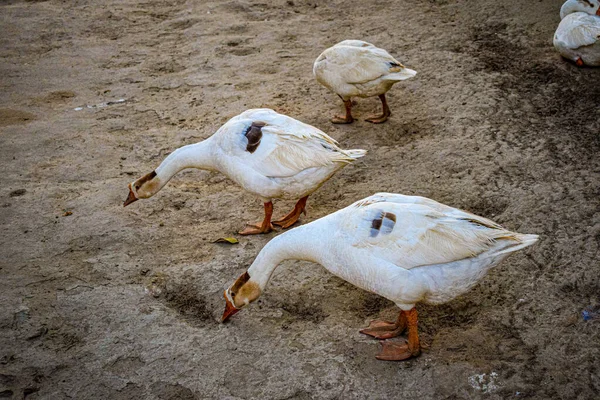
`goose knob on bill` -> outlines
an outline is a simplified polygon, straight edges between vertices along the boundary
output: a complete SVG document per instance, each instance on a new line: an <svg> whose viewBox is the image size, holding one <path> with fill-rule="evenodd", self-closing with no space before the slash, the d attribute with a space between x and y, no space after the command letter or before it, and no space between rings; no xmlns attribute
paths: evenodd
<svg viewBox="0 0 600 400"><path fill-rule="evenodd" d="M578 66L600 66L600 0L569 0L562 5L560 13L561 21L555 33L553 42L555 47L561 55L563 57L574 62Z"/></svg>
<svg viewBox="0 0 600 400"><path fill-rule="evenodd" d="M271 240L260 252L248 270L225 291L226 308L222 320L226 320L260 296L276 267L285 260L296 259L318 263L337 276L363 289L380 295L394 302L401 310L396 322L374 321L362 333L378 339L394 338L407 331L408 342L382 341L383 348L376 358L383 360L403 360L419 355L421 350L418 333L416 303L421 301L434 304L447 302L464 293L476 284L492 268L512 253L534 244L538 239L537 235L511 232L490 220L422 197L383 193L378 193L322 218L284 233Z"/></svg>
<svg viewBox="0 0 600 400"><path fill-rule="evenodd" d="M204 141L179 148L173 152L153 171L129 184L129 195L124 204L126 206L141 198L153 197L176 174L183 169L192 168L221 172L247 191L263 199L265 216L262 222L248 225L240 234L244 235L266 233L273 229L273 224L285 228L291 227L305 210L307 198L340 169L366 154L365 150L342 150L337 142L319 129L268 109L250 109L231 119L214 134ZM272 221L273 198L299 199L293 210L281 219Z"/></svg>
<svg viewBox="0 0 600 400"><path fill-rule="evenodd" d="M358 40L345 40L324 51L316 60L313 67L313 72L318 82L336 94L343 100L345 108L345 116L335 116L331 121L332 123L343 124L352 123L354 119L351 112L352 103L351 97L366 97L379 96L383 110L381 115L375 115L365 120L372 123L384 123L391 114L385 95L395 83L416 76L416 71L407 68L394 58L388 52L369 43Z"/></svg>

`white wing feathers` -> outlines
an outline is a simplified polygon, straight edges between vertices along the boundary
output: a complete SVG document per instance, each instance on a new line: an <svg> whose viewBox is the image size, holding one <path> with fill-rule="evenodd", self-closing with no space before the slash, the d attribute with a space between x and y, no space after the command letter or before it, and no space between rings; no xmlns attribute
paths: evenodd
<svg viewBox="0 0 600 400"><path fill-rule="evenodd" d="M400 62L395 59L386 51L365 42L355 41L344 41L333 47L336 51L326 52L326 56L329 63L340 65L335 69L341 80L350 84L360 84L373 81L387 75L391 75L403 71L405 68ZM365 43L359 48L359 43ZM357 42L357 44L351 43L346 42Z"/></svg>
<svg viewBox="0 0 600 400"><path fill-rule="evenodd" d="M355 203L353 207L348 207L347 212L352 214L341 218L342 229L352 236L353 246L368 249L377 257L384 259L406 269L427 265L442 264L473 257L490 250L503 250L497 248L498 241L506 241L508 246L520 246L524 240L536 240L535 236L517 234L506 230L490 220L421 197L396 195L381 193Z"/></svg>
<svg viewBox="0 0 600 400"><path fill-rule="evenodd" d="M314 127L268 109L248 110L234 119L229 133L235 137L230 142L239 144L236 152L246 165L263 175L270 178L281 178L293 176L307 169L317 167L330 166L334 163L349 163L367 153L363 150L344 150L338 147L337 142L325 133ZM262 135L259 145L253 153L249 153L245 148L247 141L241 133L253 123L259 122L264 125L261 129Z"/></svg>
<svg viewBox="0 0 600 400"><path fill-rule="evenodd" d="M555 42L559 43L570 49L576 49L585 46L592 45L600 40L600 23L598 22L600 19L596 16L580 12L567 15L561 22L555 34Z"/></svg>
<svg viewBox="0 0 600 400"><path fill-rule="evenodd" d="M268 177L285 177L292 176L308 168L327 166L337 162L349 163L355 159L350 153L343 150L338 147L335 140L318 130L309 133L290 130L283 130L279 127L268 125L262 128L263 136L263 144L267 144L261 153L256 154L254 168Z"/></svg>

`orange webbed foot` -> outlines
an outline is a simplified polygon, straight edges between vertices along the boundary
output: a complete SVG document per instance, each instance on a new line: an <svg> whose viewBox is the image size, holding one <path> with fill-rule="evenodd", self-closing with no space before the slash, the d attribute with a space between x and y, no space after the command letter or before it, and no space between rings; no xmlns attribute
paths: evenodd
<svg viewBox="0 0 600 400"><path fill-rule="evenodd" d="M398 336L402 334L406 328L406 326L400 326L398 323L386 321L375 320L370 323L369 327L364 329L360 330L360 333L371 336L377 339L387 339L392 338Z"/></svg>
<svg viewBox="0 0 600 400"><path fill-rule="evenodd" d="M344 100L344 103L346 114L345 116L334 116L331 120L332 123L337 124L348 124L353 122L354 120L351 114L351 112L352 104L350 99L346 100Z"/></svg>
<svg viewBox="0 0 600 400"><path fill-rule="evenodd" d="M370 117L364 120L366 121L374 124L378 124L386 122L388 119L389 115L386 115L384 114L379 116L375 115Z"/></svg>
<svg viewBox="0 0 600 400"><path fill-rule="evenodd" d="M408 329L408 342L403 342L392 341L388 342L381 342L382 346L382 351L375 357L380 360L393 361L399 361L418 356L421 350L417 327L417 311L414 307L408 311L401 311L397 320L395 323L384 321L373 321L368 328L360 332L380 339L388 339L399 335Z"/></svg>
<svg viewBox="0 0 600 400"><path fill-rule="evenodd" d="M295 217L297 218L282 218L281 220L273 221L272 223L284 229L286 229L292 226L293 225L298 221L299 217Z"/></svg>
<svg viewBox="0 0 600 400"><path fill-rule="evenodd" d="M302 214L306 215L306 204L308 196L299 199L294 208L290 213L278 220L271 222L274 224L284 229L288 228L295 224L299 219L300 215Z"/></svg>
<svg viewBox="0 0 600 400"><path fill-rule="evenodd" d="M334 124L349 124L353 122L355 118L351 117L339 116L335 115L330 121Z"/></svg>
<svg viewBox="0 0 600 400"><path fill-rule="evenodd" d="M263 234L271 232L274 228L272 224L267 225L263 227L263 224L247 224L246 228L241 231L237 232L241 235L248 235Z"/></svg>
<svg viewBox="0 0 600 400"><path fill-rule="evenodd" d="M420 349L410 349L408 343L397 342L393 342L385 341L386 342L381 342L382 348L380 352L376 357L377 359L387 361L401 361L406 360L410 358L418 356L420 353Z"/></svg>
<svg viewBox="0 0 600 400"><path fill-rule="evenodd" d="M388 117L391 116L391 112L387 103L386 99L385 94L381 94L383 95L379 95L379 97L382 103L382 114L380 115L375 115L368 117L370 118L365 119L365 121L376 124L379 124L384 122L387 121Z"/></svg>

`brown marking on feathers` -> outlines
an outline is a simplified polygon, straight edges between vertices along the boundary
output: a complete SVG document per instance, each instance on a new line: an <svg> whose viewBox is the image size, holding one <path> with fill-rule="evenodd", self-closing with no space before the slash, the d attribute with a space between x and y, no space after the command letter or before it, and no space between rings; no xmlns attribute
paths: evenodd
<svg viewBox="0 0 600 400"><path fill-rule="evenodd" d="M235 281L230 290L232 294L236 294L239 290L250 278L250 276L246 270L236 281Z"/></svg>
<svg viewBox="0 0 600 400"><path fill-rule="evenodd" d="M374 230L379 230L382 224L382 219L380 218L372 220L372 224L371 229ZM375 233L375 237L377 234L378 233Z"/></svg>
<svg viewBox="0 0 600 400"><path fill-rule="evenodd" d="M244 306L256 300L261 294L261 290L257 282L248 282L242 286L237 294L233 299L234 301L234 305L239 308Z"/></svg>
<svg viewBox="0 0 600 400"><path fill-rule="evenodd" d="M157 175L155 171L151 171L153 172L147 174L140 178L135 182L135 187L136 191L141 187L147 182L152 180Z"/></svg>
<svg viewBox="0 0 600 400"><path fill-rule="evenodd" d="M463 218L463 220L465 220L473 224L477 225L491 229L502 229L500 226L490 221L479 220L474 218ZM492 223L487 223L490 222Z"/></svg>
<svg viewBox="0 0 600 400"><path fill-rule="evenodd" d="M239 277L230 289L230 293L234 304L236 308L240 308L257 299L261 294L261 290L257 282L249 282L250 276L247 271Z"/></svg>
<svg viewBox="0 0 600 400"><path fill-rule="evenodd" d="M247 152L253 153L257 149L260 144L262 137L262 129L267 123L257 121L259 122L253 122L251 126L248 128L244 134L247 138L248 142L246 149Z"/></svg>
<svg viewBox="0 0 600 400"><path fill-rule="evenodd" d="M356 203L355 207L359 208L360 207L365 207L369 205L385 201L382 199L370 199L368 200L361 201L357 203Z"/></svg>
<svg viewBox="0 0 600 400"><path fill-rule="evenodd" d="M385 212L381 212L380 217L373 219L371 227L370 236L375 238L380 232L383 234L387 234L391 233L395 225L396 221L396 215L392 213Z"/></svg>
<svg viewBox="0 0 600 400"><path fill-rule="evenodd" d="M390 67L390 72L400 72L405 68L402 64L394 62L391 62L389 63Z"/></svg>
<svg viewBox="0 0 600 400"><path fill-rule="evenodd" d="M514 241L521 242L517 236L513 234L507 234L502 236L496 237L494 237L494 240L510 240Z"/></svg>

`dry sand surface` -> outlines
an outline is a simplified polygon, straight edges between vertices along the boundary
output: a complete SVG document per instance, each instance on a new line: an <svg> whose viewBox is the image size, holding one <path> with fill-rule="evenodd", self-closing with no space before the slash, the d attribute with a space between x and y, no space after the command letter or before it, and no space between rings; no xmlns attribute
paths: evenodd
<svg viewBox="0 0 600 400"><path fill-rule="evenodd" d="M551 44L562 1L482 0L278 1L54 1L0 2L0 163L2 182L0 189L0 399L315 399L600 398L600 320L583 321L581 311L600 302L599 258L600 218L600 69L578 68L558 57ZM128 182L152 170L174 148L206 138L228 119L247 108L269 107L325 130L346 148L367 148L369 155L340 172L309 199L307 223L378 191L423 195L492 219L515 231L540 234L538 244L509 258L467 294L443 306L419 305L421 335L429 348L419 358L400 363L376 361L379 343L357 332L372 319L397 315L394 304L347 284L313 263L288 261L279 268L262 299L224 324L218 322L224 306L221 292L248 267L261 248L277 234L240 238L238 246L211 243L262 217L262 204L220 174L191 170L180 174L155 197L123 208ZM328 118L342 110L341 100L314 81L311 64L324 48L346 38L366 40L384 48L419 74L393 87L388 96L393 115L387 123L373 126L363 119L381 106L376 98L356 101L354 125L333 126ZM294 202L275 202L276 216L288 211Z"/></svg>

